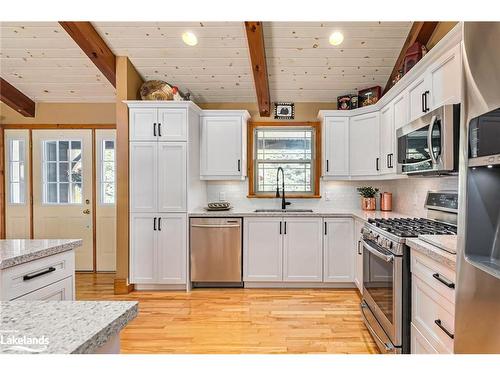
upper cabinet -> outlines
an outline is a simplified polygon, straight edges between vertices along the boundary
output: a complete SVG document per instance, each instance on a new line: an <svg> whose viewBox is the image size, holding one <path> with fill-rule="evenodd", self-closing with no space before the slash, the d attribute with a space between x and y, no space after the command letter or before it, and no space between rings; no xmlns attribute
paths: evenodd
<svg viewBox="0 0 500 375"><path fill-rule="evenodd" d="M394 114L394 129L396 130L408 123L409 114L408 99L408 91L406 90L394 98L392 102Z"/></svg>
<svg viewBox="0 0 500 375"><path fill-rule="evenodd" d="M323 158L322 162L323 168L323 176L349 176L349 117L325 117L323 124Z"/></svg>
<svg viewBox="0 0 500 375"><path fill-rule="evenodd" d="M394 125L394 104L391 102L380 111L380 157L379 164L380 174L390 174L395 170L394 165L395 136Z"/></svg>
<svg viewBox="0 0 500 375"><path fill-rule="evenodd" d="M380 166L379 131L379 111L350 117L350 137L349 148L350 176L373 176L379 174Z"/></svg>
<svg viewBox="0 0 500 375"><path fill-rule="evenodd" d="M247 122L250 114L246 110L237 111L233 110L229 111L219 110L204 110L201 120L201 141L200 164L200 178L203 180L241 180L245 179L247 165L246 161L247 127Z"/></svg>
<svg viewBox="0 0 500 375"><path fill-rule="evenodd" d="M187 108L163 108L141 107L139 108L131 108L129 114L130 123L129 128L129 141L187 141Z"/></svg>

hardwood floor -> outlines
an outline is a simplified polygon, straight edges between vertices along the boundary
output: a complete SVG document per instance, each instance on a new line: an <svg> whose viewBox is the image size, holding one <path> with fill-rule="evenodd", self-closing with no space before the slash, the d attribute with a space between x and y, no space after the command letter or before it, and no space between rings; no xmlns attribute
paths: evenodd
<svg viewBox="0 0 500 375"><path fill-rule="evenodd" d="M87 274L81 273L76 276L76 292L78 300L139 300L139 315L121 332L121 353L216 353L220 354L235 353L378 353L377 347L362 321L359 309L360 298L354 289L340 289L336 290L316 289L198 289L189 293L178 291L133 292L128 295L113 295L113 274Z"/></svg>

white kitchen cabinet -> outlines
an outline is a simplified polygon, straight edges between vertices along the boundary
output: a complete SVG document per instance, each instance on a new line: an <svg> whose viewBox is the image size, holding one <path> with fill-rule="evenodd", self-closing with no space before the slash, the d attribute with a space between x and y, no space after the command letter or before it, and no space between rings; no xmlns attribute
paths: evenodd
<svg viewBox="0 0 500 375"><path fill-rule="evenodd" d="M405 90L404 92L400 94L392 101L394 109L394 125L395 131L408 123L409 110L408 105L408 91Z"/></svg>
<svg viewBox="0 0 500 375"><path fill-rule="evenodd" d="M157 142L152 142L132 142L129 144L130 166L130 212L157 212L158 186L158 147Z"/></svg>
<svg viewBox="0 0 500 375"><path fill-rule="evenodd" d="M354 251L353 246L354 242L353 229L353 218L325 218L326 229L324 237L323 257L324 259L324 274L323 281L328 282L354 282Z"/></svg>
<svg viewBox="0 0 500 375"><path fill-rule="evenodd" d="M150 107L129 108L129 141L186 141L187 137L187 112L186 108L157 108L152 103Z"/></svg>
<svg viewBox="0 0 500 375"><path fill-rule="evenodd" d="M73 292L74 288L74 282L73 275L64 279L58 281L27 294L13 300L38 301L65 301L74 300Z"/></svg>
<svg viewBox="0 0 500 375"><path fill-rule="evenodd" d="M394 162L395 131L394 130L394 107L392 103L390 103L380 110L380 157L379 164L380 174L386 174L395 173Z"/></svg>
<svg viewBox="0 0 500 375"><path fill-rule="evenodd" d="M247 111L224 111L208 110L204 112L201 121L201 141L200 164L200 178L203 180L241 180L245 179L247 166L246 161L246 154L247 122L249 115Z"/></svg>
<svg viewBox="0 0 500 375"><path fill-rule="evenodd" d="M323 247L322 240L322 225L323 223L321 218L299 218L285 217L283 227L283 280L289 282L289 281L322 282L322 251Z"/></svg>
<svg viewBox="0 0 500 375"><path fill-rule="evenodd" d="M159 187L156 192L158 203L157 212L185 212L187 204L187 175L187 155L185 142L160 142L158 145L158 155L157 159L158 167L158 182L155 186Z"/></svg>
<svg viewBox="0 0 500 375"><path fill-rule="evenodd" d="M323 176L349 176L349 117L326 117L323 122Z"/></svg>
<svg viewBox="0 0 500 375"><path fill-rule="evenodd" d="M427 90L427 82L424 74L416 79L413 83L409 85L408 90L409 112L409 122L410 122L420 117L426 113L426 109L424 99L425 94Z"/></svg>
<svg viewBox="0 0 500 375"><path fill-rule="evenodd" d="M363 221L359 220L354 220L354 246L356 251L355 254L355 264L354 281L357 287L361 294L363 293L363 248L361 244L361 231L364 225Z"/></svg>
<svg viewBox="0 0 500 375"><path fill-rule="evenodd" d="M282 218L268 217L264 218L244 218L243 245L243 281L283 281L282 265L283 261L283 241L282 234L284 229L283 227Z"/></svg>
<svg viewBox="0 0 500 375"><path fill-rule="evenodd" d="M349 126L350 136L349 148L350 176L375 176L379 174L380 164L379 133L379 111L351 117Z"/></svg>
<svg viewBox="0 0 500 375"><path fill-rule="evenodd" d="M157 109L153 107L154 108L131 108L129 111L129 141L157 141L157 128L158 116Z"/></svg>
<svg viewBox="0 0 500 375"><path fill-rule="evenodd" d="M156 281L155 265L157 264L157 238L155 229L157 224L157 215L148 213L135 213L130 215L130 281L133 283L150 284Z"/></svg>
<svg viewBox="0 0 500 375"><path fill-rule="evenodd" d="M185 108L159 108L158 113L157 136L157 140L161 142L170 141L186 141L187 137L187 112Z"/></svg>
<svg viewBox="0 0 500 375"><path fill-rule="evenodd" d="M438 354L438 351L434 348L432 346L422 334L415 326L412 322L411 327L411 354Z"/></svg>

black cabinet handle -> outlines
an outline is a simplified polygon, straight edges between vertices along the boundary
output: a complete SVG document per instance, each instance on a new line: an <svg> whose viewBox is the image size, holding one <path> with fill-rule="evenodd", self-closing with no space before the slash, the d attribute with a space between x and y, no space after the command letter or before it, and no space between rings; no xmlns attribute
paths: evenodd
<svg viewBox="0 0 500 375"><path fill-rule="evenodd" d="M437 326L447 335L452 339L454 339L454 334L448 331L442 324L441 320L439 319L438 319L434 321Z"/></svg>
<svg viewBox="0 0 500 375"><path fill-rule="evenodd" d="M329 161L327 158L326 163L326 172L329 172Z"/></svg>
<svg viewBox="0 0 500 375"><path fill-rule="evenodd" d="M281 235L282 233L282 223L280 220L279 234Z"/></svg>
<svg viewBox="0 0 500 375"><path fill-rule="evenodd" d="M425 93L424 91L421 96L421 104L422 112L426 113L425 112L425 105L424 101Z"/></svg>
<svg viewBox="0 0 500 375"><path fill-rule="evenodd" d="M358 255L362 255L362 251L361 253L360 248L361 240L358 240L357 251Z"/></svg>
<svg viewBox="0 0 500 375"><path fill-rule="evenodd" d="M161 137L162 136L161 133L161 123L158 123L158 136Z"/></svg>
<svg viewBox="0 0 500 375"><path fill-rule="evenodd" d="M242 160L238 159L237 164L238 172L241 172L241 161Z"/></svg>
<svg viewBox="0 0 500 375"><path fill-rule="evenodd" d="M24 275L23 277L23 281L27 281L43 275L56 271L56 268L54 267L49 267L49 268L40 272L33 274L29 275Z"/></svg>
<svg viewBox="0 0 500 375"><path fill-rule="evenodd" d="M327 222L324 222L324 234L327 235Z"/></svg>
<svg viewBox="0 0 500 375"><path fill-rule="evenodd" d="M425 91L424 94L424 98L425 108L424 112L428 112L430 110L428 106L428 102L427 102L429 91Z"/></svg>
<svg viewBox="0 0 500 375"><path fill-rule="evenodd" d="M390 153L389 156L389 168L393 168L394 167L393 162L393 153Z"/></svg>
<svg viewBox="0 0 500 375"><path fill-rule="evenodd" d="M286 236L287 232L287 223L285 220L284 225L284 233Z"/></svg>
<svg viewBox="0 0 500 375"><path fill-rule="evenodd" d="M157 230L156 227L156 222L157 218L155 217L154 216L153 230L156 231Z"/></svg>
<svg viewBox="0 0 500 375"><path fill-rule="evenodd" d="M379 159L377 156L376 161L376 170L379 171Z"/></svg>
<svg viewBox="0 0 500 375"><path fill-rule="evenodd" d="M157 136L156 129L156 125L158 124L154 123L153 124L153 133L155 138Z"/></svg>
<svg viewBox="0 0 500 375"><path fill-rule="evenodd" d="M435 274L431 275L440 282L445 285L449 288L451 289L455 289L455 284L451 282L449 282L445 280L441 277L439 273L435 273Z"/></svg>
<svg viewBox="0 0 500 375"><path fill-rule="evenodd" d="M386 161L387 168L390 168L390 156L391 155L387 154Z"/></svg>
<svg viewBox="0 0 500 375"><path fill-rule="evenodd" d="M158 220L158 230L161 231L161 217L159 217Z"/></svg>

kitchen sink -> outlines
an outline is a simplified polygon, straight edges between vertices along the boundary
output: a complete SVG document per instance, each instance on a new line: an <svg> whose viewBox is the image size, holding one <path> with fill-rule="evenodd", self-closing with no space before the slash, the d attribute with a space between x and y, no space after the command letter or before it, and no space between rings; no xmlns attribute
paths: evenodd
<svg viewBox="0 0 500 375"><path fill-rule="evenodd" d="M269 213L280 212L284 213L288 212L293 213L311 213L314 211L311 209L257 209L253 212L260 213Z"/></svg>

